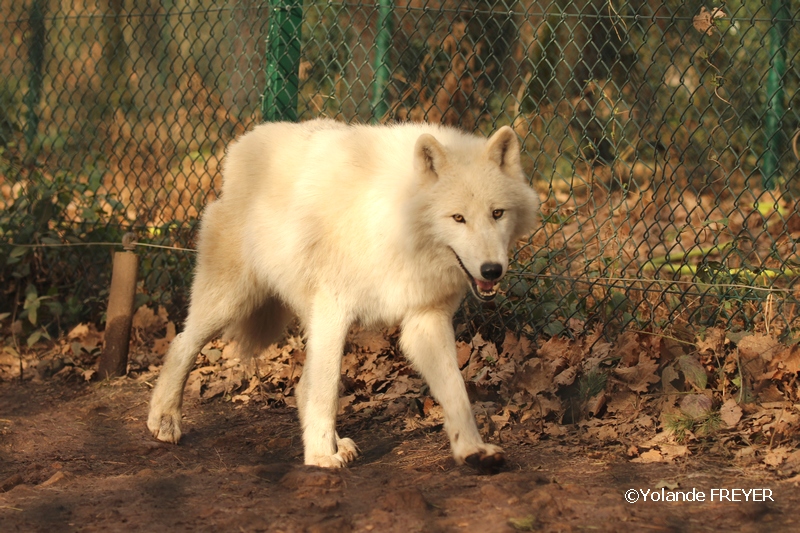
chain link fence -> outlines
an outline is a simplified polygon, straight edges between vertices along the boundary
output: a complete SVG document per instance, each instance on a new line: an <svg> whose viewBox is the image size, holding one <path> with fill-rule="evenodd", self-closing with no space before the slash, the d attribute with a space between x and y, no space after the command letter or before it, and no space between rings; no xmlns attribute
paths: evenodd
<svg viewBox="0 0 800 533"><path fill-rule="evenodd" d="M142 246L141 303L167 305L173 315L184 313L193 258L191 250L197 216L221 188L220 165L227 143L264 119L305 120L323 115L350 122L426 121L449 124L485 134L509 123L523 139L523 165L543 200L543 227L516 254L502 296L489 308L466 301L459 319L468 329L479 327L485 337L501 336L507 327L533 336L571 334L601 324L610 335L624 328L665 331L676 337L719 324L734 330L766 329L792 339L798 327L797 279L800 274L798 188L798 6L787 0L702 1L698 0L408 1L400 2L269 1L95 1L0 0L0 167L2 254L2 311L30 318L30 308L51 322L99 317L110 270L110 247L129 229L138 234Z"/></svg>

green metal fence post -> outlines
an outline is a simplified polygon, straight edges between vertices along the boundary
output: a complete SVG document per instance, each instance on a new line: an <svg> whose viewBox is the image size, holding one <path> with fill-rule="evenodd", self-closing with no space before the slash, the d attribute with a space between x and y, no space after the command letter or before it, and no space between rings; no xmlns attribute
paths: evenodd
<svg viewBox="0 0 800 533"><path fill-rule="evenodd" d="M392 45L393 23L392 17L393 13L393 2L389 0L378 0L378 27L375 46L375 54L373 66L374 76L371 105L373 122L378 122L385 116L389 109L386 94L386 90L391 73L390 68L389 53Z"/></svg>
<svg viewBox="0 0 800 533"><path fill-rule="evenodd" d="M765 121L765 128L766 144L763 159L763 181L765 189L770 190L775 187L775 179L779 171L779 160L785 146L785 137L782 130L782 121L784 113L784 77L786 69L787 25L789 18L788 0L773 0L771 7L773 22L768 35L770 49L771 65L767 79L767 105Z"/></svg>
<svg viewBox="0 0 800 533"><path fill-rule="evenodd" d="M25 139L29 156L34 157L31 147L36 137L39 121L37 110L41 97L43 78L44 48L46 40L46 32L44 18L46 0L34 0L31 5L29 15L30 31L28 41L28 52L30 63L30 72L28 89L25 95L24 100L27 111L25 131Z"/></svg>
<svg viewBox="0 0 800 533"><path fill-rule="evenodd" d="M262 116L265 121L296 121L298 117L297 111L299 84L299 69L301 42L301 27L303 15L301 0L270 0L271 7L266 48L267 53L266 64L266 85L262 100Z"/></svg>

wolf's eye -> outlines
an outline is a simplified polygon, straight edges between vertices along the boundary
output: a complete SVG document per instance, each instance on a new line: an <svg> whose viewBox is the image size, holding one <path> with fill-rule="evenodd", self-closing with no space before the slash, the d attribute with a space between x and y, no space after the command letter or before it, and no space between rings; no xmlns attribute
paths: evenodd
<svg viewBox="0 0 800 533"><path fill-rule="evenodd" d="M464 223L466 222L464 217L460 214L456 214L451 217L458 223Z"/></svg>
<svg viewBox="0 0 800 533"><path fill-rule="evenodd" d="M500 219L504 214L504 210L502 209L494 209L492 213L493 218L496 220Z"/></svg>

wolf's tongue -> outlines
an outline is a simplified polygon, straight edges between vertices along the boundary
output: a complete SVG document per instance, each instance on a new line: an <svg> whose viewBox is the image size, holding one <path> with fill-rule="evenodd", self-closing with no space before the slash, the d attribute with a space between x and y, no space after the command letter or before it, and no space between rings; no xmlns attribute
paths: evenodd
<svg viewBox="0 0 800 533"><path fill-rule="evenodd" d="M492 290L494 286L493 282L484 281L476 279L475 281L478 288L482 290L487 292Z"/></svg>

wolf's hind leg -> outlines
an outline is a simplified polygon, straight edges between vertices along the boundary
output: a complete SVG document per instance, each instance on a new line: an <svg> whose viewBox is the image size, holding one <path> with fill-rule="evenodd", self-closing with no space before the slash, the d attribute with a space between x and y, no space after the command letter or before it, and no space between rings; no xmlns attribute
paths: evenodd
<svg viewBox="0 0 800 533"><path fill-rule="evenodd" d="M504 451L495 445L484 443L479 434L471 408L463 379L458 368L454 334L451 317L443 312L430 311L410 316L403 322L400 345L405 355L422 375L428 384L433 395L443 407L446 431L450 440L453 455L458 464L466 463L481 470L491 471L503 465L504 461Z"/></svg>
<svg viewBox="0 0 800 533"><path fill-rule="evenodd" d="M207 341L215 332L205 333L197 327L187 327L183 332L175 337L170 346L168 351L151 399L147 425L154 437L165 442L177 443L181 436L181 429L180 424L183 392L187 378L194 364L196 356Z"/></svg>
<svg viewBox="0 0 800 533"><path fill-rule="evenodd" d="M239 317L247 315L252 309L252 294L233 283L226 284L220 281L220 276L212 276L202 269L198 269L192 291L192 300L184 331L173 340L168 351L151 399L147 425L152 434L159 440L167 442L177 443L181 436L180 426L183 391L188 377L197 356L204 344L210 340Z"/></svg>
<svg viewBox="0 0 800 533"><path fill-rule="evenodd" d="M319 294L315 299L311 315L306 326L308 336L306 358L301 379L297 389L297 403L303 431L304 453L304 464L334 468L343 467L358 456L358 448L351 439L340 438L335 429L335 420L338 407L338 393L341 374L341 365L342 353L347 332L350 324L348 318L336 304L335 299L327 295Z"/></svg>

